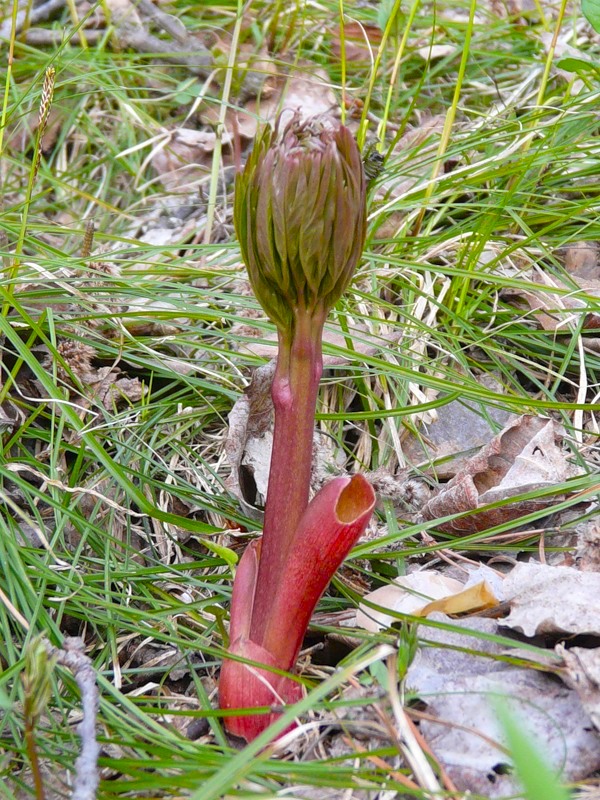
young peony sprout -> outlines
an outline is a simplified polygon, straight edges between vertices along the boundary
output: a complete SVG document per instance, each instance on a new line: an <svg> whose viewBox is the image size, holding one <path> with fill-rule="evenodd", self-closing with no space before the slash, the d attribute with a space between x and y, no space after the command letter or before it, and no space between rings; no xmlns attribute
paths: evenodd
<svg viewBox="0 0 600 800"><path fill-rule="evenodd" d="M354 139L345 126L333 128L317 121L303 122L295 114L285 126L279 119L274 131L266 128L236 181L234 213L235 227L254 292L269 317L277 325L279 349L272 391L275 415L274 435L262 541L249 545L241 560L235 577L231 610L230 653L286 673L293 668L310 618L324 589L368 523L374 504L374 491L362 476L335 478L308 504L315 408L322 369L322 332L327 315L347 287L361 256L366 232L365 179L361 157ZM220 704L225 709L280 705L300 699L300 685L290 677L227 658L220 674ZM275 713L225 718L228 731L251 741L276 717Z"/></svg>
<svg viewBox="0 0 600 800"><path fill-rule="evenodd" d="M266 128L256 144L243 172L237 175L234 214L236 230L253 289L259 301L282 335L292 336L298 312L318 317L326 315L348 286L362 253L366 229L365 195L366 185L360 152L352 135L346 127L331 128L316 120L302 122L294 116L282 130Z"/></svg>

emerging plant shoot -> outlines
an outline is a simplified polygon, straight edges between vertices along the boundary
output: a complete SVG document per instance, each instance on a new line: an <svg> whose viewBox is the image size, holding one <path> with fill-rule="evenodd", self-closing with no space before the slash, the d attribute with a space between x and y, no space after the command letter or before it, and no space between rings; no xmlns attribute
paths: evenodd
<svg viewBox="0 0 600 800"><path fill-rule="evenodd" d="M234 216L236 230L253 289L266 314L277 325L279 349L272 391L275 417L274 436L262 539L250 545L241 558L234 581L230 631L230 654L282 672L293 670L311 616L326 586L369 522L375 499L373 489L361 475L334 478L309 502L315 408L322 369L322 333L327 315L349 284L362 253L366 231L365 177L359 150L349 130L343 126L334 128L316 121L301 122L296 114L285 126L279 120L274 131L267 126L236 181ZM301 698L301 685L287 675L227 658L220 673L220 704L223 709L249 709L295 702ZM232 716L225 719L227 730L250 741L269 725L278 713Z"/></svg>

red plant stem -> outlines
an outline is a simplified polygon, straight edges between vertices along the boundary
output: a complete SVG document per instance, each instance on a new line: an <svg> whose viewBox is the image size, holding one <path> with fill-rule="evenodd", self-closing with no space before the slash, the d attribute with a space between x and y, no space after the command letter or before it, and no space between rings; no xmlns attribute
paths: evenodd
<svg viewBox="0 0 600 800"><path fill-rule="evenodd" d="M279 354L271 391L275 411L274 434L260 559L252 617L251 640L261 645L268 622L273 594L281 578L300 519L308 504L313 450L314 419L319 383L322 372L322 333L326 315L322 310L310 312L304 309L296 309L294 329L290 337L279 332Z"/></svg>

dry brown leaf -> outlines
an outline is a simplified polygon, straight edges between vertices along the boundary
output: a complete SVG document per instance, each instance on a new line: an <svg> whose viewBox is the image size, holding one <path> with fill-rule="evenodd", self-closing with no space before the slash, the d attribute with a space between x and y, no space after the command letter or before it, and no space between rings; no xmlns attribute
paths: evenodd
<svg viewBox="0 0 600 800"><path fill-rule="evenodd" d="M578 241L564 247L558 252L562 257L565 268L571 276L575 277L582 288L596 288L600 287L600 249L597 242L593 241Z"/></svg>
<svg viewBox="0 0 600 800"><path fill-rule="evenodd" d="M238 136L242 139L250 141L255 138L260 125L260 118L253 113L246 113L246 111L231 107L226 110L224 123L228 136ZM217 127L220 123L220 116L219 109L212 105L208 105L200 112L200 119L203 124ZM250 100L245 104L245 108L253 108L256 104L255 100Z"/></svg>
<svg viewBox="0 0 600 800"><path fill-rule="evenodd" d="M224 122L225 128L230 135L248 140L255 138L262 113L261 103L269 103L272 97L279 98L282 92L276 88L281 85L281 76L278 67L264 45L257 53L254 45L242 44L236 53L235 60L236 79L241 85L237 107L232 105L227 108ZM212 102L201 105L200 120L205 124L216 126L220 124L221 110L220 105ZM216 37L211 49L214 54L218 54L221 62L228 61L232 40ZM216 82L222 84L225 78L226 68L215 73Z"/></svg>
<svg viewBox="0 0 600 800"><path fill-rule="evenodd" d="M70 394L102 403L107 409L111 410L125 402L135 404L144 396L146 389L138 378L129 378L122 375L115 365L97 368L92 362L95 356L94 347L75 340L61 339L56 347L60 357L55 364L58 381L68 387ZM52 355L47 354L43 362L44 367L52 368L55 360ZM44 388L38 383L41 395L45 396Z"/></svg>
<svg viewBox="0 0 600 800"><path fill-rule="evenodd" d="M216 134L212 131L199 131L191 129L181 128L174 131L169 138L152 156L152 165L166 190L170 192L190 192L202 179L207 177L210 173L214 148L216 140ZM224 133L222 139L223 145L227 148L231 140L230 134Z"/></svg>
<svg viewBox="0 0 600 800"><path fill-rule="evenodd" d="M90 384L90 388L95 392L100 400L106 408L111 409L123 405L123 403L134 404L140 401L146 393L146 388L138 378L119 377L119 372L106 367L98 371L98 382ZM106 370L106 375L102 375L103 370Z"/></svg>
<svg viewBox="0 0 600 800"><path fill-rule="evenodd" d="M336 125L338 121L338 106L337 99L331 88L328 75L322 70L311 65L298 65L295 72L287 76L281 75L271 81L270 91L247 101L244 105L244 110L229 108L226 115L225 128L231 136L239 136L248 140L254 139L261 122L273 121L279 112L299 112L301 119L309 119L317 116L322 120L330 118ZM216 107L208 105L202 109L201 119L204 123L214 125L218 122L219 113Z"/></svg>
<svg viewBox="0 0 600 800"><path fill-rule="evenodd" d="M279 74L279 66L272 57L265 43L257 50L254 43L245 43L240 44L231 37L219 36L212 30L211 51L217 62L222 66L215 71L214 78L222 87L229 69L226 65L230 61L232 45L236 47L234 81L240 88L240 99L260 96L266 98L272 94L275 80ZM213 106L213 110L218 118L220 111L217 106Z"/></svg>
<svg viewBox="0 0 600 800"><path fill-rule="evenodd" d="M550 291L523 291L519 296L525 300L540 326L545 330L562 332L566 334L570 334L572 325L578 318L582 310L590 305L578 297L555 294ZM600 314L593 312L586 315L585 322L585 328L595 328L600 327ZM546 276L542 281L554 288L564 289L571 288Z"/></svg>
<svg viewBox="0 0 600 800"><path fill-rule="evenodd" d="M596 729L600 731L600 648L590 649L574 647L567 650L564 645L560 644L555 648L557 653L563 660L565 665L559 674L568 687L576 691L584 708L589 715Z"/></svg>
<svg viewBox="0 0 600 800"><path fill-rule="evenodd" d="M265 120L273 120L279 112L298 112L303 120L317 117L324 119L329 117L337 122L338 112L337 99L331 87L329 77L325 71L308 65L288 76L279 78L270 97L259 101L249 101L245 107L250 115L256 115ZM256 121L256 116L251 117Z"/></svg>
<svg viewBox="0 0 600 800"><path fill-rule="evenodd" d="M3 403L0 407L0 435L13 430L17 427L20 414L18 408L9 400Z"/></svg>
<svg viewBox="0 0 600 800"><path fill-rule="evenodd" d="M503 738L497 719L495 704L500 697L512 715L516 716L537 747L542 748L550 764L564 781L584 779L600 767L600 739L594 731L576 693L557 682L555 678L532 669L518 669L507 663L491 661L481 656L481 652L497 655L502 653L501 645L487 640L438 628L429 628L423 635L428 645L419 651L407 674L407 683L427 705L427 714L439 720L421 719L420 728L435 756L461 792L469 791L487 798L498 798L514 794L520 798L519 788L513 776L509 758L502 746ZM498 633L496 623L489 619L452 620L441 614L434 614L433 619L439 622L451 622L453 626L491 634Z"/></svg>
<svg viewBox="0 0 600 800"><path fill-rule="evenodd" d="M587 572L595 572L600 573L600 522L597 518L588 520L575 527L577 538L577 545L576 556L577 566L580 571Z"/></svg>
<svg viewBox="0 0 600 800"><path fill-rule="evenodd" d="M424 519L431 520L454 514L475 511L483 506L541 488L551 487L577 474L577 468L570 464L560 445L563 435L562 427L553 420L524 415L509 425L464 466L447 485L427 503L423 510ZM439 526L442 531L461 533L477 532L550 506L559 499L556 495L536 499L518 500L508 505L459 518Z"/></svg>
<svg viewBox="0 0 600 800"><path fill-rule="evenodd" d="M343 28L344 42L344 56L347 61L360 62L370 60L379 47L383 34L379 26L349 22ZM331 49L334 56L340 58L342 54L341 32L337 27L331 36Z"/></svg>
<svg viewBox="0 0 600 800"><path fill-rule="evenodd" d="M537 266L531 274L531 280L547 285L547 290L537 289L532 287L531 291L511 288L503 291L503 295L517 304L527 303L541 327L545 330L569 333L583 310L588 308L590 304L588 300L578 296L569 282L561 279ZM580 241L571 244L556 251L557 256L562 260L565 268L577 286L585 293L600 298L600 251L596 242ZM600 329L600 313L593 311L586 314L585 329ZM561 290L554 293L553 289Z"/></svg>
<svg viewBox="0 0 600 800"><path fill-rule="evenodd" d="M505 596L511 607L510 615L501 621L503 625L522 632L527 638L539 635L575 635L586 634L600 636L600 574L592 572L581 572L572 567L550 566L533 562L517 564L506 577L504 583Z"/></svg>
<svg viewBox="0 0 600 800"><path fill-rule="evenodd" d="M490 666L500 669L504 667L504 662L491 662L485 656L501 655L503 651L502 646L495 641L441 628L423 626L420 631L420 638L427 644L419 649L408 671L407 678L408 685L416 687L422 696L443 692L448 676L475 675L487 675L490 671ZM493 619L473 617L467 619L451 620L448 616L436 612L431 615L432 621L450 623L453 627L486 634L498 634L497 622ZM471 654L470 650L477 650L477 655Z"/></svg>

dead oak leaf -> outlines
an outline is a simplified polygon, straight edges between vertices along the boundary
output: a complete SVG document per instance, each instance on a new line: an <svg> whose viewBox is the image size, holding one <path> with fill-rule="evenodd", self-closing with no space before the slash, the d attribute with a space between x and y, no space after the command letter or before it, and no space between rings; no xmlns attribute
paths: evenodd
<svg viewBox="0 0 600 800"><path fill-rule="evenodd" d="M127 403L136 403L145 395L146 388L137 377L133 378L122 376L115 366L96 367L93 363L96 352L92 346L76 340L63 339L58 342L56 353L48 353L42 362L43 366L50 370L55 370L58 383L68 388L70 396L84 398L89 402L99 402L110 410ZM37 381L42 397L46 393Z"/></svg>
<svg viewBox="0 0 600 800"><path fill-rule="evenodd" d="M567 650L563 644L558 644L555 651L563 660L564 666L559 674L568 687L576 691L584 708L589 715L596 729L600 731L600 648L591 649L576 647Z"/></svg>
<svg viewBox="0 0 600 800"><path fill-rule="evenodd" d="M357 62L366 62L373 58L382 41L383 33L379 26L349 21L343 26L343 31L338 27L330 31L330 44L333 55L337 58L341 58L343 54L346 61Z"/></svg>
<svg viewBox="0 0 600 800"><path fill-rule="evenodd" d="M587 572L595 572L600 573L600 521L597 517L582 522L575 526L575 531L577 539L577 547L575 555L577 566L580 571Z"/></svg>
<svg viewBox="0 0 600 800"><path fill-rule="evenodd" d="M600 288L600 247L596 241L576 241L562 248L556 253L562 257L565 269L574 277L582 288Z"/></svg>
<svg viewBox="0 0 600 800"><path fill-rule="evenodd" d="M515 414L500 408L489 407L484 410L484 403L479 404L462 398L453 400L437 409L437 417L419 431L419 435L410 432L403 443L403 452L409 463L419 466L420 470L432 469L438 480L451 479L465 466L471 454L478 448L483 447L494 433L492 425L496 425L496 430L517 418ZM479 379L480 384L490 390L498 393L502 391L502 385L494 376L482 375Z"/></svg>
<svg viewBox="0 0 600 800"><path fill-rule="evenodd" d="M444 488L426 504L422 512L427 521L454 514L467 514L499 501L515 498L514 502L457 518L438 527L445 532L474 533L524 516L535 511L551 506L557 499L556 495L518 501L518 496L539 489L550 488L578 474L578 468L569 463L560 445L564 434L561 426L553 420L524 415L506 427L466 464Z"/></svg>
<svg viewBox="0 0 600 800"><path fill-rule="evenodd" d="M600 596L600 573L582 572L574 568L565 566L552 566L531 562L517 564L504 580L504 592L511 609L509 615L502 620L502 625L521 632L527 637L542 635L566 636L585 635L600 636L600 606L597 601Z"/></svg>
<svg viewBox="0 0 600 800"><path fill-rule="evenodd" d="M306 65L295 65L295 70L286 75L279 75L270 79L270 91L248 99L241 108L228 107L225 119L225 129L232 136L238 136L247 140L254 139L262 122L273 122L278 114L285 112L298 112L303 121L317 116L322 120L330 118L334 124L338 124L337 114L338 104L327 74L322 70ZM206 105L201 112L201 121L206 124L215 125L219 122L219 111L215 106Z"/></svg>
<svg viewBox="0 0 600 800"><path fill-rule="evenodd" d="M575 693L549 676L530 669L489 669L485 674L461 676L447 673L443 693L425 698L429 714L438 719L421 722L421 731L446 772L460 791L470 791L487 798L521 797L509 757L503 747L503 737L498 724L495 703L502 702L534 742L543 747L546 758L561 780L572 781L584 779L600 767L600 737L591 729L590 721Z"/></svg>
<svg viewBox="0 0 600 800"><path fill-rule="evenodd" d="M89 381L88 385L92 394L109 410L127 403L135 403L142 399L146 391L145 387L138 378L119 377L119 371L109 367L102 367L97 370L93 380Z"/></svg>
<svg viewBox="0 0 600 800"><path fill-rule="evenodd" d="M563 780L581 780L600 768L600 739L593 729L576 692L563 685L552 676L533 669L516 668L508 662L494 660L503 654L502 645L492 640L474 636L469 633L498 634L497 622L490 619L451 620L443 614L433 614L433 620L452 624L453 629L427 627L422 634L427 646L421 647L407 673L407 685L427 706L427 714L420 723L420 729L436 758L460 791L492 798L520 795L497 717L496 704L501 699L533 740L542 744L549 763Z"/></svg>
<svg viewBox="0 0 600 800"><path fill-rule="evenodd" d="M272 93L269 98L258 103L254 101L249 102L246 107L251 114L259 114L262 118L273 121L279 112L298 113L303 121L317 116L322 120L329 117L337 125L338 102L331 87L328 75L323 70L310 66L286 76L279 77Z"/></svg>

